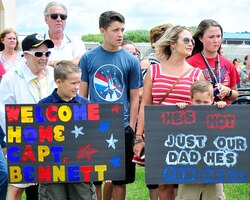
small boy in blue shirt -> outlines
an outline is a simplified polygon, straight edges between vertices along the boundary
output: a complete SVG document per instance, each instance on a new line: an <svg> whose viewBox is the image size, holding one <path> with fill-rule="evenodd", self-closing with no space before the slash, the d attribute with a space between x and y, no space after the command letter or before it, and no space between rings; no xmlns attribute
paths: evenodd
<svg viewBox="0 0 250 200"><path fill-rule="evenodd" d="M54 79L56 83L58 88L53 91L52 94L45 98L40 100L39 103L77 103L86 104L91 102L87 99L78 95L78 92L81 80L81 69L71 61L59 61L54 68ZM95 186L91 183L80 182L78 183L52 183L40 184L38 194L39 192L39 199L49 199L58 200L67 199L74 200L78 199L87 200L96 200Z"/></svg>

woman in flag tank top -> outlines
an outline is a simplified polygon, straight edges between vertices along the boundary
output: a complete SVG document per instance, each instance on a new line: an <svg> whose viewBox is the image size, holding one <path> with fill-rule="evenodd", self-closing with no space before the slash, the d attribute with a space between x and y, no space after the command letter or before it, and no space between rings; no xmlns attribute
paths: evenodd
<svg viewBox="0 0 250 200"><path fill-rule="evenodd" d="M202 72L199 68L194 68L186 62L186 57L190 56L195 45L190 30L186 27L177 25L167 29L163 36L154 44L156 57L160 64L151 65L146 75L144 83L142 101L140 107L134 150L135 155L139 157L141 152L145 145L143 138L144 122L144 109L145 105L160 105L158 104L167 105L176 105L177 102L184 102L191 105L190 96L190 89L192 84L197 80L204 79ZM175 194L173 185L165 184L163 185L159 185L159 195L160 199L175 200Z"/></svg>

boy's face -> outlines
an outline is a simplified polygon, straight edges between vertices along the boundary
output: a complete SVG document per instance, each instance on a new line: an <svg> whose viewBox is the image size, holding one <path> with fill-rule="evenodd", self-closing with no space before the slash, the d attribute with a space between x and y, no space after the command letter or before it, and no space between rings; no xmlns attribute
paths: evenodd
<svg viewBox="0 0 250 200"><path fill-rule="evenodd" d="M195 92L197 93L193 94L193 98L191 98L191 101L192 105L212 105L213 103L214 97L212 96L207 92L202 93L200 92Z"/></svg>
<svg viewBox="0 0 250 200"><path fill-rule="evenodd" d="M104 44L111 47L115 47L120 48L121 45L123 40L124 32L125 28L125 24L118 21L113 21L108 28L104 29L105 28L100 28L100 31L104 38Z"/></svg>
<svg viewBox="0 0 250 200"><path fill-rule="evenodd" d="M63 100L68 101L75 97L78 92L81 80L81 73L71 73L66 80L59 80L61 79L56 80L56 85L57 83L58 88L57 92L58 94Z"/></svg>

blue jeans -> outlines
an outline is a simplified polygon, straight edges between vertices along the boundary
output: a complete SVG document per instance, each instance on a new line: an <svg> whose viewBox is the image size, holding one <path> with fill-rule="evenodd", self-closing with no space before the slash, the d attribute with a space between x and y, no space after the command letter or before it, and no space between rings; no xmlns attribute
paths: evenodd
<svg viewBox="0 0 250 200"><path fill-rule="evenodd" d="M8 183L7 166L7 164L4 156L2 150L1 145L0 147L0 200L5 200L6 198Z"/></svg>

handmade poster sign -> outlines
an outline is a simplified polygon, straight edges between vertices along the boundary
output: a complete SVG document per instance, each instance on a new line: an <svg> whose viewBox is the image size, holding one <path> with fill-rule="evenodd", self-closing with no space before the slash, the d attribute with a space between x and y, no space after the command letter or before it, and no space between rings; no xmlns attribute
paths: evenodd
<svg viewBox="0 0 250 200"><path fill-rule="evenodd" d="M182 110L178 109L177 106L145 106L145 150L146 184L185 183L237 183L250 182L250 172L249 168L250 164L250 152L249 145L250 137L249 106L245 105L236 105L232 106L227 106L223 109L219 109L215 106L188 106Z"/></svg>
<svg viewBox="0 0 250 200"><path fill-rule="evenodd" d="M72 104L33 104L31 105L23 104L21 105L5 105L6 114L7 150L7 155L9 178L9 183L21 183L32 182L36 183L53 182L82 182L110 180L125 180L125 148L124 143L125 137L124 135L123 104Z"/></svg>

